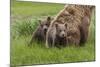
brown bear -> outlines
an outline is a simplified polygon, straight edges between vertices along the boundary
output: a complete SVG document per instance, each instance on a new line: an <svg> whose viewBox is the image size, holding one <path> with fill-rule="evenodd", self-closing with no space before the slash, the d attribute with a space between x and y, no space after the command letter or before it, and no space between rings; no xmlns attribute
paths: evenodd
<svg viewBox="0 0 100 67"><path fill-rule="evenodd" d="M52 29L54 27L55 23L58 23L58 24L67 24L67 28L66 28L67 31L66 33L67 35L66 35L67 40L66 41L69 44L72 43L73 44L79 45L80 42L80 29L79 28L80 27L80 23L82 23L80 22L80 17L78 17L76 15L74 15L75 13L74 13L75 11L74 11L75 9L71 9L71 8L73 8L73 6L69 6L69 5L68 6L65 6L65 8L58 13L57 16L54 18L54 20L52 20L52 22L51 22L50 26L47 32L47 38L48 38L49 34L51 30L50 29ZM48 39L46 39L46 47L49 47L49 46L47 42L48 42ZM67 8L68 8L68 9ZM69 9L70 8L70 9ZM70 11L69 11L70 10ZM77 17L77 18L76 18ZM59 40L59 39L58 40ZM67 41L68 41L68 42Z"/></svg>
<svg viewBox="0 0 100 67"><path fill-rule="evenodd" d="M80 19L81 20L80 29L79 27L80 31L80 36L81 34L80 39L80 44L82 44L86 43L88 37L89 29L90 24L93 11L95 8L95 6L91 5L75 5L76 9L80 9L79 12L80 10L81 14L83 14Z"/></svg>
<svg viewBox="0 0 100 67"><path fill-rule="evenodd" d="M46 39L46 46L47 48L56 46L57 47L66 46L67 44L67 36L66 38L67 34L67 24L57 23L55 23L53 27L49 28L49 29Z"/></svg>
<svg viewBox="0 0 100 67"><path fill-rule="evenodd" d="M77 34L74 34L74 35L78 35L77 38L74 37L72 37L73 35L72 35L70 33L71 37L68 37L69 40L68 41L71 43L72 43L72 41L74 42L74 41L77 42L77 44L81 44L81 43L84 44L87 41L87 38L88 38L88 33L89 33L89 26L90 26L90 22L91 22L91 16L92 16L92 12L95 7L94 6L89 6L89 5L69 5L69 6L67 6L66 10L72 15L73 18L72 20L74 20L75 22L74 23L75 23L75 25L73 24L73 28L76 28L77 31L76 32ZM70 32L72 33L71 31L68 32L68 36ZM78 25L78 27L75 26ZM78 41L77 41L77 38L78 38ZM71 21L71 19L69 19ZM69 26L72 25L71 24ZM74 40L74 39L76 39ZM79 40L81 40L79 41ZM76 23L75 22L76 22ZM72 26L71 26L72 27ZM72 29L73 30L73 29ZM79 38L80 37L80 38ZM75 44L75 43L74 44Z"/></svg>
<svg viewBox="0 0 100 67"><path fill-rule="evenodd" d="M41 42L45 41L46 37L46 33L50 24L51 20L51 17L47 17L46 19L41 21L42 20L39 20L40 24L34 32L33 31L32 37L30 43L31 45L34 40L35 40L39 42Z"/></svg>
<svg viewBox="0 0 100 67"><path fill-rule="evenodd" d="M87 15L88 19L90 20L91 16L90 17L91 13L91 7L87 5L86 6L84 5L75 5L69 4L71 5L65 5L64 9L61 10L54 19L51 23L49 28L47 32L47 37L49 33L48 33L52 27L53 27L55 23L67 23L67 40L69 44L71 43L72 44L79 45L82 39L82 37L86 37L83 39L86 39L83 41L87 42L85 40L87 40L88 34L88 32L87 34L90 22L89 20L89 22L87 23L87 20L85 18ZM84 32L85 28L84 30L85 26L83 25L88 25L87 24L89 25L87 26L86 26L87 30L86 28L87 32L85 30ZM84 21L85 19L86 21ZM46 46L48 46L47 44Z"/></svg>
<svg viewBox="0 0 100 67"><path fill-rule="evenodd" d="M74 24L72 23L69 24L70 27L72 27L72 29L68 31L68 43L71 44L80 45L80 43L85 43L88 37L88 32L90 31L88 31L90 23L89 19L90 21L90 17L91 13L90 15L90 10L88 6L82 5L74 5L70 7L69 6L66 10L72 15L73 18L74 16L73 22L75 20ZM70 18L69 20L71 21ZM72 24L74 25L71 25ZM77 25L79 26L76 26ZM70 28L69 27L69 29L70 29ZM74 29L75 28L77 29ZM75 32L75 30L76 30L76 31Z"/></svg>

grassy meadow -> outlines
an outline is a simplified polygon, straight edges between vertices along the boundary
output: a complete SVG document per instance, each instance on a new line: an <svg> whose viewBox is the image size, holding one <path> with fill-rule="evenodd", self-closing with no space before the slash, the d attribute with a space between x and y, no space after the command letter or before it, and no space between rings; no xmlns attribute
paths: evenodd
<svg viewBox="0 0 100 67"><path fill-rule="evenodd" d="M29 47L27 46L31 38L32 34L33 31L35 30L39 23L38 22L39 19L43 19L47 17L47 16L51 16L54 17L62 8L63 10L64 4L58 4L42 3L26 2L16 2L12 0L11 1L11 44L10 48L11 50L10 54L11 58L11 65L26 65L43 64L59 63L72 62L89 61L94 61L95 59L95 17L94 13L93 16L91 20L92 21L90 27L89 35L87 43L86 42L85 46L77 47L73 46L69 46L64 48L59 49L54 47L55 48L48 48L50 49L45 48L45 43L41 43L34 42L32 45L32 47Z"/></svg>

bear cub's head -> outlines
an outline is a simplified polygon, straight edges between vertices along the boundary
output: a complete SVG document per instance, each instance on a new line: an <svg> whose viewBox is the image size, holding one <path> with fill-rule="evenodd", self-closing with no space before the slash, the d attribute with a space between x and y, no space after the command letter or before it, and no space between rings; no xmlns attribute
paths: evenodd
<svg viewBox="0 0 100 67"><path fill-rule="evenodd" d="M57 37L62 38L66 38L67 34L67 23L62 24L58 23L55 24L56 29L56 33Z"/></svg>
<svg viewBox="0 0 100 67"><path fill-rule="evenodd" d="M45 35L47 31L51 21L51 17L48 17L44 20L39 20L40 24L40 27L42 30L42 32L43 30Z"/></svg>

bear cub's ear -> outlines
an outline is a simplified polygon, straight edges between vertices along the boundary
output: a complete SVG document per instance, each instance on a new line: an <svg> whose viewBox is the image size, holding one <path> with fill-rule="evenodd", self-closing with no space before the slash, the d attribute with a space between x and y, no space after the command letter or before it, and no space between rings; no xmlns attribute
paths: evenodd
<svg viewBox="0 0 100 67"><path fill-rule="evenodd" d="M67 24L66 22L65 25L66 29L68 25Z"/></svg>
<svg viewBox="0 0 100 67"><path fill-rule="evenodd" d="M55 23L55 27L58 28L58 23Z"/></svg>
<svg viewBox="0 0 100 67"><path fill-rule="evenodd" d="M51 19L51 17L49 15L47 18L47 21L50 21Z"/></svg>
<svg viewBox="0 0 100 67"><path fill-rule="evenodd" d="M42 26L43 26L42 23L42 21L41 20L37 20L39 21L39 25Z"/></svg>
<svg viewBox="0 0 100 67"><path fill-rule="evenodd" d="M41 22L41 20L37 20L39 21L40 24Z"/></svg>

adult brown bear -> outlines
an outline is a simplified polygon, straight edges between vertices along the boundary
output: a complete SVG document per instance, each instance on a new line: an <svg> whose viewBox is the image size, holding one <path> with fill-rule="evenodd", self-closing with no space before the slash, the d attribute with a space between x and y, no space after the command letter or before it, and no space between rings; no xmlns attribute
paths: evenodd
<svg viewBox="0 0 100 67"><path fill-rule="evenodd" d="M50 30L55 24L56 23L67 23L67 38L68 44L72 44L79 45L82 41L83 39L85 43L86 42L88 35L88 31L90 23L91 22L87 20L90 20L91 16L90 17L91 13L91 8L92 6L85 5L87 6L83 5L73 5L69 4L71 5L65 5L64 9L63 9L59 12L51 23L49 28L47 32L46 38L48 38L49 34L48 36ZM48 47L49 46L47 42L48 42L48 39L46 39L46 47ZM86 32L85 30L86 27Z"/></svg>
<svg viewBox="0 0 100 67"><path fill-rule="evenodd" d="M91 21L92 12L95 7L94 6L86 5L70 5L72 6L68 5L70 6L65 9L73 16L71 17L74 17L73 21L74 20L78 20L75 22L77 23L73 22L77 25L79 26L77 28L78 32L76 31L77 34L74 34L72 35L70 34L68 35L71 35L71 36L71 37L68 36L69 40L67 40L71 43L75 41L77 44L77 37L77 36L76 37L76 38L74 37L73 36L74 35L74 36L77 35L80 35L79 38L80 36L80 41L78 43L80 45L86 43L88 36L90 23ZM67 33L73 33L70 31ZM72 39L74 38L76 39L76 40ZM71 21L71 20L70 19L70 21ZM70 25L69 24L69 26L70 26ZM74 26L75 26L75 25L74 24ZM73 30L73 29L72 28L72 30ZM73 40L73 41L72 42L72 40Z"/></svg>
<svg viewBox="0 0 100 67"><path fill-rule="evenodd" d="M74 8L74 5L66 5L63 10L60 11L60 12L57 14L57 16L54 18L54 20L51 22L50 26L47 32L47 35L46 35L46 47L49 47L49 44L48 44L48 37L49 37L50 30L52 29L52 27L54 27L55 23L61 24L62 23L62 24L67 24L67 29L66 30L68 31L66 33L68 34L66 36L67 37L67 40L66 41L68 41L68 44L72 43L72 44L79 45L80 42L80 29L79 29L79 26L80 26L81 20L80 20L80 17L79 17L80 15L79 16L78 15L74 15L77 14L75 13L76 12L76 9ZM78 16L78 17L77 16ZM76 18L77 17L77 18Z"/></svg>

